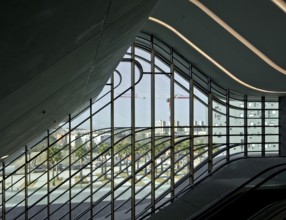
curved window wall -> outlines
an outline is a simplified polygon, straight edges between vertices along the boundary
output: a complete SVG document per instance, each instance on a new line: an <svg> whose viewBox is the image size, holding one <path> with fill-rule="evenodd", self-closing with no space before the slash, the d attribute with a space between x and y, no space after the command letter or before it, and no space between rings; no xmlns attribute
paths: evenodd
<svg viewBox="0 0 286 220"><path fill-rule="evenodd" d="M198 70L169 47L151 36L141 34L131 46L100 94L76 112L70 115L61 123L45 132L27 145L20 151L2 161L1 198L1 219L35 219L39 218L62 219L85 219L90 218L103 219L143 219L174 200L188 187L219 167L236 158L254 156L274 156L279 154L278 103L276 99L264 97L247 97L224 89Z"/></svg>

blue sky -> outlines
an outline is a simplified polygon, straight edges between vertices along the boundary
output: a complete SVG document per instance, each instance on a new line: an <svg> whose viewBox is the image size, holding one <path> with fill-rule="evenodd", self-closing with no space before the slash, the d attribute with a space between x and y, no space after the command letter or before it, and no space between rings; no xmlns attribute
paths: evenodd
<svg viewBox="0 0 286 220"><path fill-rule="evenodd" d="M136 109L135 107L136 115L136 126L150 126L151 122L151 94L150 75L146 74L136 86L135 91L136 97L135 101ZM157 74L155 81L155 96L156 100L155 109L155 119L160 120L169 121L169 104L167 100L170 96L170 79L163 74ZM116 100L115 103L115 126L130 126L131 120L131 93L129 90L123 97ZM182 125L188 125L189 121L189 94L179 86L175 86L175 96L178 96L175 100L175 119ZM116 96L128 88L131 84L130 63L121 63L117 68L120 72L122 76L122 82L119 87L114 91ZM110 123L110 108L106 108L102 113L95 117L96 121L94 126L98 128L108 127ZM195 121L206 121L207 111L203 105L196 101L195 102ZM100 106L108 101L108 97L96 104ZM106 86L102 92L102 94L108 91L110 87ZM117 75L115 78L115 84L120 81ZM136 71L136 81L139 77L139 71ZM182 78L177 80L183 81Z"/></svg>

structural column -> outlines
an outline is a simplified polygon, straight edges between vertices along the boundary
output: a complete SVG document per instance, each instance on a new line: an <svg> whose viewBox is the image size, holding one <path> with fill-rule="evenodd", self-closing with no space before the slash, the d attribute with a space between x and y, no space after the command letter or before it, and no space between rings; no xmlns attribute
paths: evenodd
<svg viewBox="0 0 286 220"><path fill-rule="evenodd" d="M286 96L284 97L280 97L279 100L279 134L279 138L280 146L279 144L280 150L280 155L282 156L286 156Z"/></svg>

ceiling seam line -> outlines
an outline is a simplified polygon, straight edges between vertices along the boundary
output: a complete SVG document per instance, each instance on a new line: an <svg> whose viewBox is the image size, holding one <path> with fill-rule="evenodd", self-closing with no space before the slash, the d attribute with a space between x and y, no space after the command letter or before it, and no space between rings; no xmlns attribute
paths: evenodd
<svg viewBox="0 0 286 220"><path fill-rule="evenodd" d="M82 103L84 98L86 94L86 93L90 78L92 72L95 71L95 63L97 62L95 62L98 56L98 53L100 46L101 41L105 26L106 22L111 6L112 0L109 0L108 6L106 12L103 22L102 28L99 36L98 45L95 51L94 59L93 59L88 76L87 77L86 83L84 89L82 99Z"/></svg>
<svg viewBox="0 0 286 220"><path fill-rule="evenodd" d="M62 90L69 86L76 81L77 81L77 77L71 81L70 82L66 84L62 87L54 92L48 96L43 100L39 103L34 106L28 111L25 112L25 113L18 117L9 124L10 125L5 126L5 128L1 128L0 133L7 129L9 129L10 126L18 120L19 120L24 117L26 116L32 111L38 107L42 104L44 104L48 99L56 94Z"/></svg>
<svg viewBox="0 0 286 220"><path fill-rule="evenodd" d="M79 45L73 48L69 51L68 52L61 56L55 61L47 66L47 67L40 71L40 74L38 74L30 79L30 80L24 83L23 84L12 91L7 95L4 97L0 99L0 102L6 98L8 96L9 96L15 92L19 89L23 87L27 84L32 80L33 80L37 78L41 76L40 75L53 66L62 60L67 56L73 53L73 52L81 47L85 44L94 39L98 34L98 33L94 35L87 39Z"/></svg>

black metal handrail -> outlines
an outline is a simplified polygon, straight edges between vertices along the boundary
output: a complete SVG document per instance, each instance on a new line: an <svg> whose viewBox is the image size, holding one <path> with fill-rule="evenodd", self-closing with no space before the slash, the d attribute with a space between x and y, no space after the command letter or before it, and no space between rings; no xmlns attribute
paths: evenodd
<svg viewBox="0 0 286 220"><path fill-rule="evenodd" d="M286 171L286 163L280 163L282 164L274 165L260 172L239 186L235 189L230 192L226 193L223 197L218 200L220 201L216 201L204 208L200 210L189 218L190 219L204 219L207 217L211 217L211 216L216 214L231 202L233 202L237 200L243 196L245 196L250 192L257 189L258 188L269 180L276 176L276 175ZM247 189L242 192L241 190L252 183L252 182L256 180L264 174L268 173L268 172L280 167L284 167L273 173L272 173L268 176L255 185Z"/></svg>

